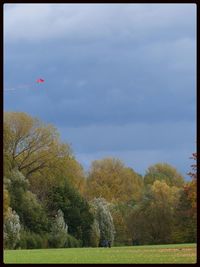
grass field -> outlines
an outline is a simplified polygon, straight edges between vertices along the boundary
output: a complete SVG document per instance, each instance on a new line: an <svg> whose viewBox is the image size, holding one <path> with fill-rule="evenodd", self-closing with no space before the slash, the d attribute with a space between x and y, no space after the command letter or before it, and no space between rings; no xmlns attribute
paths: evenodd
<svg viewBox="0 0 200 267"><path fill-rule="evenodd" d="M4 250L4 263L196 263L196 244L183 244L177 245L163 245L145 246L123 247L101 248L77 248L55 249L43 249L21 250Z"/></svg>

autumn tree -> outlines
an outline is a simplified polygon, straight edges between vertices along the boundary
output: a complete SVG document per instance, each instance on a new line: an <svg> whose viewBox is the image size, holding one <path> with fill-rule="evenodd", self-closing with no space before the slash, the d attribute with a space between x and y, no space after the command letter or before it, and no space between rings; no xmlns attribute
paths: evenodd
<svg viewBox="0 0 200 267"><path fill-rule="evenodd" d="M86 194L85 194L88 199L92 199L95 197L103 197L109 202L115 203L120 202L126 202L132 199L140 199L143 188L143 182L141 177L130 168L125 167L123 163L119 159L111 158L105 158L105 159L93 161L90 169L86 187Z"/></svg>
<svg viewBox="0 0 200 267"><path fill-rule="evenodd" d="M191 158L195 161L191 166L191 170L188 174L191 178L191 180L186 183L182 189L180 199L175 211L176 211L176 218L174 228L174 232L173 236L176 241L180 243L195 242L196 242L197 238L197 166L196 162L197 158L197 154L193 153Z"/></svg>
<svg viewBox="0 0 200 267"><path fill-rule="evenodd" d="M112 206L110 210L112 215L114 226L115 224L115 245L122 246L126 245L130 245L132 244L132 240L130 234L129 228L128 227L127 218L132 210L132 204L130 207L130 203L119 203L117 204Z"/></svg>
<svg viewBox="0 0 200 267"><path fill-rule="evenodd" d="M196 242L197 238L197 223L196 219L193 215L192 211L192 207L190 199L188 197L188 193L186 189L185 191L185 187L181 189L179 201L174 211L174 219L173 230L171 235L172 239L172 243L191 243Z"/></svg>
<svg viewBox="0 0 200 267"><path fill-rule="evenodd" d="M192 169L189 173L188 171L188 175L193 179L196 180L197 178L197 153L192 153L192 156L189 158L195 161L191 166Z"/></svg>
<svg viewBox="0 0 200 267"><path fill-rule="evenodd" d="M188 199L190 200L192 208L192 214L195 218L196 217L197 201L197 153L193 153L192 156L192 157L189 158L195 161L191 166L192 170L187 174L191 177L191 181L186 184L185 190L187 191Z"/></svg>
<svg viewBox="0 0 200 267"><path fill-rule="evenodd" d="M12 168L12 157L10 152L9 154L9 148L11 141L11 131L8 125L4 123L3 134L3 166L4 176L7 177L5 176L9 175L10 171Z"/></svg>
<svg viewBox="0 0 200 267"><path fill-rule="evenodd" d="M86 179L84 175L84 172L82 167L73 156L69 157L70 156L63 156L63 157L52 160L48 168L42 169L32 174L29 178L30 185L30 189L33 193L37 194L38 198L43 204L48 197L48 193L52 188L57 186L57 184L63 180L63 176L75 189L77 189L79 193L83 196L85 187Z"/></svg>
<svg viewBox="0 0 200 267"><path fill-rule="evenodd" d="M24 113L16 112L6 112L4 116L4 162L5 176L9 175L12 169L16 168L23 173L30 183L30 190L37 195L42 202L46 196L49 187L55 185L57 178L64 175L83 196L85 185L85 176L83 168L75 158L69 145L61 142L58 132L53 126L45 124L38 120Z"/></svg>
<svg viewBox="0 0 200 267"><path fill-rule="evenodd" d="M62 144L59 139L59 135L55 128L50 125L46 125L37 119L31 117L25 113L17 112L6 112L4 115L4 128L6 131L4 138L4 155L9 157L11 164L12 168L16 167L27 177L31 174L35 172L44 168L48 167L51 162L57 158L62 157L66 155L70 155L71 153L70 147L66 144Z"/></svg>
<svg viewBox="0 0 200 267"><path fill-rule="evenodd" d="M131 202L136 202L140 201L143 193L143 178L132 169L125 166L120 160L113 158L105 158L105 159L94 161L91 166L87 182L86 191L86 195L87 199L100 198L104 198L108 202L113 204L110 210L113 220L115 227L115 235L116 243L122 245L126 244L130 244L130 237L129 232L126 221L126 216L129 212L129 206Z"/></svg>
<svg viewBox="0 0 200 267"><path fill-rule="evenodd" d="M178 204L179 192L180 189L174 186L170 187L165 181L156 180L153 184L148 187L147 188L142 201L135 206L130 214L129 221L129 229L132 234L133 240L140 244L154 244L169 243L170 241L173 222L174 212L174 207Z"/></svg>
<svg viewBox="0 0 200 267"><path fill-rule="evenodd" d="M165 181L169 186L173 186L182 187L184 183L184 178L175 168L170 165L166 163L158 163L154 165L153 165L148 168L144 177L144 183L145 185L149 184L152 185L156 180Z"/></svg>

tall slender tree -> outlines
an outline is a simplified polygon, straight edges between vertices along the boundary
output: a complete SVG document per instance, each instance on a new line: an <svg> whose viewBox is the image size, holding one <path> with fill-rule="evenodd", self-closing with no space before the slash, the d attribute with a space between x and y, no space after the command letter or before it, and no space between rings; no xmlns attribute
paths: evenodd
<svg viewBox="0 0 200 267"><path fill-rule="evenodd" d="M106 241L110 241L112 244L114 240L115 230L115 229L112 216L109 209L109 203L103 198L95 198L91 203L91 204L93 208L94 216L96 220L98 223L100 231L100 245L101 245Z"/></svg>

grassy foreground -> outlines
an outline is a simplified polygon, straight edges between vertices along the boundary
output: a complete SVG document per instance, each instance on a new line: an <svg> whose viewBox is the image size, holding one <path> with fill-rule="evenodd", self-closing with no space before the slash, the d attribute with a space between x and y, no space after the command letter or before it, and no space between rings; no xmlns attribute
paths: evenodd
<svg viewBox="0 0 200 267"><path fill-rule="evenodd" d="M4 250L4 263L196 263L196 244L177 244L175 245L165 245L143 246L118 247L106 248L76 248L54 249L43 249L21 250Z"/></svg>

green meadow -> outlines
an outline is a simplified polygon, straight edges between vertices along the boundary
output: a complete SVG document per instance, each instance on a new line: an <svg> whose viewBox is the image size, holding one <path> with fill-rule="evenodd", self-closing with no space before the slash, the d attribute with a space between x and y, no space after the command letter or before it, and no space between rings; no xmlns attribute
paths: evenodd
<svg viewBox="0 0 200 267"><path fill-rule="evenodd" d="M72 263L134 263L196 263L196 244L177 244L175 245L163 245L141 246L114 247L110 248L76 248L54 249L43 249L21 250L4 250L4 263Z"/></svg>

